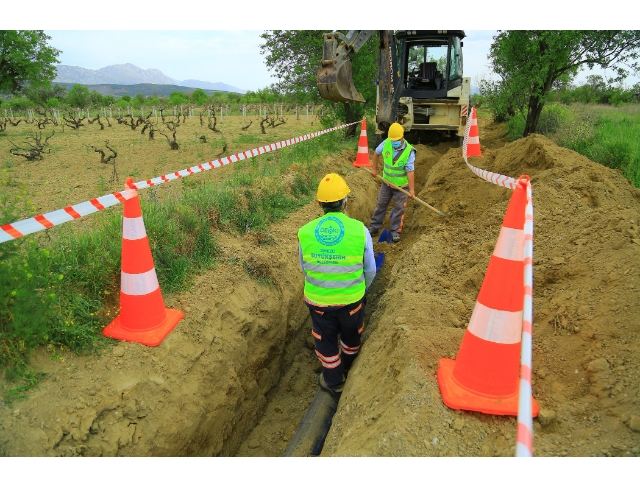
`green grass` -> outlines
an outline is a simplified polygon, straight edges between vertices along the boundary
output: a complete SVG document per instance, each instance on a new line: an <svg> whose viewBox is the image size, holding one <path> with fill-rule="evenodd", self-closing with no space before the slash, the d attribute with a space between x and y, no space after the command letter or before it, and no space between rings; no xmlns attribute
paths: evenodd
<svg viewBox="0 0 640 487"><path fill-rule="evenodd" d="M629 105L621 107L615 107L604 105L589 105L575 104L569 107L568 113L562 126L550 136L558 145L568 148L610 168L619 170L636 187L640 187L640 105Z"/></svg>
<svg viewBox="0 0 640 487"><path fill-rule="evenodd" d="M29 368L29 356L36 347L50 344L79 353L98 352L110 341L102 336L102 329L118 314L122 228L122 208L118 205L88 217L95 220L91 230L75 231L73 225L65 225L0 244L0 369L13 386L4 389L4 402L10 405L36 384L41 375ZM264 234L270 224L287 217L289 213L308 203L314 196L321 166L319 160L325 155L353 148L353 139L344 140L342 133L334 132L242 162L234 163L231 177L219 183L197 182L196 174L191 182L183 181L182 190L160 202L141 191L141 207L159 282L165 296L188 289L196 275L215 266L218 256L216 232ZM27 201L0 191L0 225L18 220L17 214L33 214ZM237 263L253 278L266 285L271 285L270 278L248 260ZM5 175L0 187L16 187Z"/></svg>

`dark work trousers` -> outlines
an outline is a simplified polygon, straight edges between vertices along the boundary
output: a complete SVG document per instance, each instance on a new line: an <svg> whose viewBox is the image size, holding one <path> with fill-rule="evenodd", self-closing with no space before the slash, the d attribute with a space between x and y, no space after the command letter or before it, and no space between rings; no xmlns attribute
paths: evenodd
<svg viewBox="0 0 640 487"><path fill-rule="evenodd" d="M343 374L350 368L360 349L361 337L364 327L365 304L363 299L355 303L338 308L329 308L317 307L306 303L309 308L312 322L312 333L315 339L315 352L321 362L324 379L328 387L335 388L343 384Z"/></svg>
<svg viewBox="0 0 640 487"><path fill-rule="evenodd" d="M401 233L403 225L405 209L407 202L408 196L399 190L393 189L386 184L382 182L377 201L377 205L375 209L370 222L369 229L372 232L379 230L383 223L387 209L392 198L394 202L393 209L393 217L390 224L390 229L392 232ZM408 191L408 187L404 188Z"/></svg>

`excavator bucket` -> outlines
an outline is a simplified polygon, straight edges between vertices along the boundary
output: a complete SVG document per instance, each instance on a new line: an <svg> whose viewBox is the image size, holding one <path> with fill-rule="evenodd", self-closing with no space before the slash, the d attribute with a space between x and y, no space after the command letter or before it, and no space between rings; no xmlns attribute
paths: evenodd
<svg viewBox="0 0 640 487"><path fill-rule="evenodd" d="M317 75L317 84L320 95L325 99L336 102L365 102L363 96L356 90L353 80L351 63L344 49L338 49L338 40L336 35L332 34L324 34L323 39L323 58L322 63Z"/></svg>

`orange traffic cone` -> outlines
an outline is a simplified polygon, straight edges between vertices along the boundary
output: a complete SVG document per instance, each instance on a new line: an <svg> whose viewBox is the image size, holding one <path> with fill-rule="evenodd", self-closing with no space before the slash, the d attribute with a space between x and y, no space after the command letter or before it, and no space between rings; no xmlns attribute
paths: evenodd
<svg viewBox="0 0 640 487"><path fill-rule="evenodd" d="M363 119L361 128L361 132L358 145L358 150L355 162L352 165L356 167L372 167L372 164L369 159L368 146L366 126L366 119Z"/></svg>
<svg viewBox="0 0 640 487"><path fill-rule="evenodd" d="M143 221L138 195L124 202L120 304L120 313L103 331L104 335L111 338L135 342L150 346L158 346L184 316L182 311L165 308L163 299L157 278L153 260ZM132 178L128 178L125 184L131 188L133 183Z"/></svg>
<svg viewBox="0 0 640 487"><path fill-rule="evenodd" d="M467 146L466 153L467 157L478 156L482 156L480 146L476 111L475 107L472 107L472 115L470 121L470 125L468 137L467 142Z"/></svg>
<svg viewBox="0 0 640 487"><path fill-rule="evenodd" d="M522 183L517 186L512 195L502 224L502 228L495 248L490 260L476 303L456 359L440 359L437 377L443 401L449 408L483 412L489 414L518 416L519 374L524 298L524 231L526 200L526 185ZM538 415L539 407L533 399L532 412L534 417Z"/></svg>

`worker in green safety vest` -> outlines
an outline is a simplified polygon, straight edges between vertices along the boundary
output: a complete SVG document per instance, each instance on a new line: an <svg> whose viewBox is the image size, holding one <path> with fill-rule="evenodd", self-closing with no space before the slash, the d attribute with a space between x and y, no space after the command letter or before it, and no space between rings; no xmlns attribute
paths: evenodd
<svg viewBox="0 0 640 487"><path fill-rule="evenodd" d="M315 339L315 351L322 365L322 372L319 377L319 386L338 399L340 395L348 372L360 349L360 338L364 329L365 293L376 275L376 268L371 235L363 223L346 215L347 196L350 191L344 179L337 174L332 173L325 176L318 186L317 199L325 214L306 224L298 231L300 267L305 276L304 293L305 304L309 307L312 324L312 333Z"/></svg>
<svg viewBox="0 0 640 487"><path fill-rule="evenodd" d="M409 192L411 198L415 198L414 175L414 163L416 155L416 149L404 140L404 128L397 122L389 126L388 137L375 149L371 174L376 178L378 166L379 156L383 157L383 168L382 177L386 181ZM408 195L397 189L392 188L388 184L382 183L377 200L377 205L372 216L368 229L372 235L376 235L382 226L389 203L393 199L393 207L390 228L393 242L400 241Z"/></svg>

